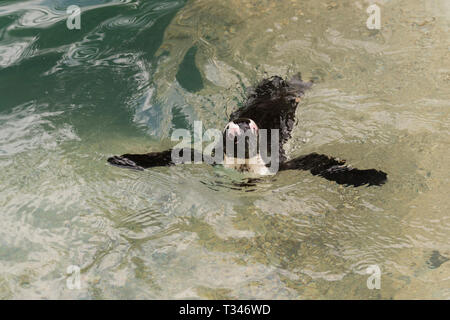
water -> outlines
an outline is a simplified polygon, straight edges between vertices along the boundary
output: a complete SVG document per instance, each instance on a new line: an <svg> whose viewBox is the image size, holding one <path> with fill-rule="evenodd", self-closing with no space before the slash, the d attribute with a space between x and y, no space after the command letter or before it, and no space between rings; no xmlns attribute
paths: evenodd
<svg viewBox="0 0 450 320"><path fill-rule="evenodd" d="M368 1L262 1L244 0L162 1L102 0L66 1L0 1L0 298L88 298L214 298L333 299L450 298L450 263L449 174L450 78L449 3L444 0L379 1L382 23L380 31L366 28ZM139 173L106 165L109 155L163 150L171 146L170 136L175 128L192 128L193 120L202 120L206 128L222 128L231 112L241 104L247 87L268 75L288 76L298 72L317 83L298 107L298 121L288 148L290 157L317 151L346 159L356 167L381 169L389 174L389 182L382 187L345 188L305 172L284 172L253 187L235 190L228 187L242 175L204 165L154 169ZM67 30L65 9L73 3L82 7L81 30ZM381 270L381 290L368 290L366 268L377 264ZM81 267L81 289L70 290L65 283L73 278L65 272L71 264Z"/></svg>

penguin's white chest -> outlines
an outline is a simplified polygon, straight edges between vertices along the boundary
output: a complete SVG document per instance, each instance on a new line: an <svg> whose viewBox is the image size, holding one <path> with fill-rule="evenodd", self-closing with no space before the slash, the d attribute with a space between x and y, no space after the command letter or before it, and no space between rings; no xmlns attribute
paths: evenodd
<svg viewBox="0 0 450 320"><path fill-rule="evenodd" d="M251 173L257 175L273 175L273 174L266 165L259 154L252 158L247 159L235 158L224 156L224 164L223 162L224 167L236 170L240 172L246 172Z"/></svg>

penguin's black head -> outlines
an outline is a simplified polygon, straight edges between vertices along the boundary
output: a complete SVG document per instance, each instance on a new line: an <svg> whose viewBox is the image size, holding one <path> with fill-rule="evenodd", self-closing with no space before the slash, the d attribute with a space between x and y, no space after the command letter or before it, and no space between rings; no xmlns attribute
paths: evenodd
<svg viewBox="0 0 450 320"><path fill-rule="evenodd" d="M249 159L255 157L259 152L259 128L253 120L246 118L239 118L228 123L223 132L223 143L225 155L232 158L241 158Z"/></svg>

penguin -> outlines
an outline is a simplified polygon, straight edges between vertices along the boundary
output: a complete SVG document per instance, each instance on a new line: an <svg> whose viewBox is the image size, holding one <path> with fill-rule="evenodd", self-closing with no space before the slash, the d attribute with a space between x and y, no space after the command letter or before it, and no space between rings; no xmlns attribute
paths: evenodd
<svg viewBox="0 0 450 320"><path fill-rule="evenodd" d="M312 87L312 81L304 82L299 74L288 80L275 76L264 79L256 86L249 91L246 102L242 107L231 114L229 121L222 133L222 144L217 146L214 151L220 151L223 155L220 160L215 162L211 160L214 154L207 155L190 148L171 149L160 152L154 152L143 154L126 154L119 156L114 156L107 159L108 163L115 166L138 170L161 166L171 166L180 163L172 160L174 152L181 157L189 152L188 160L200 159L215 165L219 164L225 167L243 172L248 172L258 176L273 175L280 171L295 170L303 170L308 171L313 175L318 176L345 186L380 186L387 182L387 174L381 170L373 169L357 169L346 164L345 160L340 160L324 154L312 153L288 160L284 146L291 137L291 132L294 126L296 110L306 91ZM262 153L260 132L266 135L265 157ZM270 157L271 161L266 160Z"/></svg>

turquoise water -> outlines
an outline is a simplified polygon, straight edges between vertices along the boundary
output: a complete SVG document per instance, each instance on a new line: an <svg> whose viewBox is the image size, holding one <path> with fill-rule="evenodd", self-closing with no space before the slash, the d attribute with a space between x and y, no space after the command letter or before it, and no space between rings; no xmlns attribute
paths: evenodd
<svg viewBox="0 0 450 320"><path fill-rule="evenodd" d="M103 299L169 298L366 299L417 298L450 299L450 254L449 183L450 73L449 4L445 1L380 1L382 25L380 31L366 28L368 1L231 1L66 1L34 0L0 2L0 298ZM204 165L154 169L139 173L108 166L106 160L110 155L164 150L174 144L169 140L174 128L192 128L194 120L202 120L205 127L223 129L229 114L243 103L246 88L269 74L287 76L299 72L316 83L298 108L298 122L288 146L288 155L295 156L316 151L346 159L357 168L379 168L389 173L389 182L381 188L345 188L303 172L285 172L250 188L235 190L228 187L243 175ZM81 30L68 30L66 8L74 3L81 7ZM381 270L381 289L368 290L366 268L377 264ZM80 289L67 287L67 268L72 265L80 267Z"/></svg>

